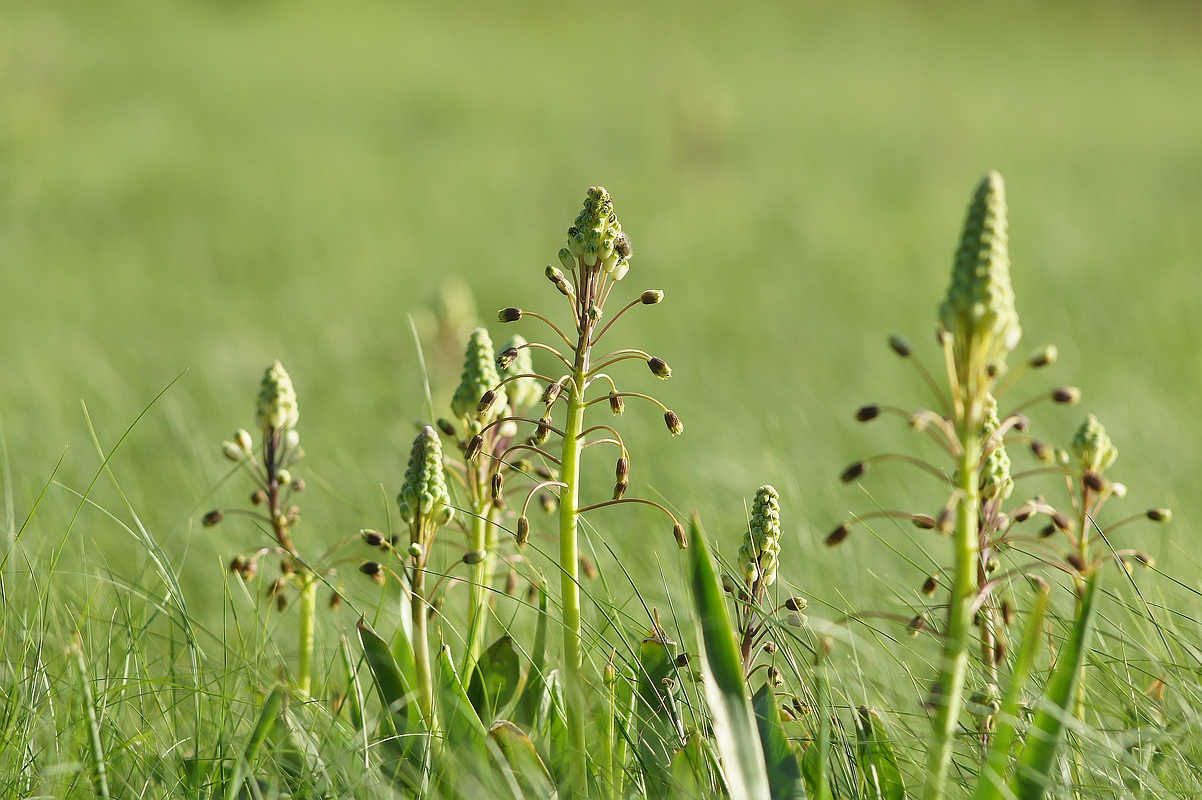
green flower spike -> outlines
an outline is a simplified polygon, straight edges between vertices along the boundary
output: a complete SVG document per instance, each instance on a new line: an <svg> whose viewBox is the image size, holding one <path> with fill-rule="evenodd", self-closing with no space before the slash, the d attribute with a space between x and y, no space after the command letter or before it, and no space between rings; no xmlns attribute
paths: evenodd
<svg viewBox="0 0 1202 800"><path fill-rule="evenodd" d="M275 432L292 430L298 424L299 412L296 393L291 380L280 361L276 360L267 369L262 380L256 408L256 423L268 436Z"/></svg>
<svg viewBox="0 0 1202 800"><path fill-rule="evenodd" d="M498 372L502 380L514 378L504 385L511 406L516 409L528 408L539 400L542 391L536 379L529 377L513 378L518 375L530 375L533 371L532 357L525 338L517 334L506 342L501 352L517 352L504 368Z"/></svg>
<svg viewBox="0 0 1202 800"><path fill-rule="evenodd" d="M955 261L951 285L940 310L941 327L951 336L957 376L964 391L974 391L990 378L1004 372L1006 358L1019 342L1022 332L1015 306L1015 298L1011 283L1007 230L1007 211L1003 178L996 172L989 172L980 183L970 204Z"/></svg>
<svg viewBox="0 0 1202 800"><path fill-rule="evenodd" d="M746 533L738 554L739 564L745 583L749 586L759 583L762 588L773 584L777 575L780 546L780 514L779 495L772 485L765 485L757 489Z"/></svg>
<svg viewBox="0 0 1202 800"><path fill-rule="evenodd" d="M446 484L441 443L433 427L425 426L414 441L410 456L404 484L398 496L398 503L402 518L408 523L422 527L428 522L439 528L449 523L454 514Z"/></svg>
<svg viewBox="0 0 1202 800"><path fill-rule="evenodd" d="M1103 425L1090 413L1077 431L1072 442L1072 450L1083 471L1100 475L1116 461L1118 453Z"/></svg>
<svg viewBox="0 0 1202 800"><path fill-rule="evenodd" d="M451 403L452 412L461 419L470 433L478 433L485 424L498 417L507 402L505 388L496 388L500 380L495 363L495 354L488 331L481 327L471 333L466 350L462 377ZM496 399L482 415L478 415L478 405L486 391L496 389Z"/></svg>
<svg viewBox="0 0 1202 800"><path fill-rule="evenodd" d="M980 479L981 499L985 501L1007 499L1013 491L1014 483L1011 474L1011 462L1001 438L994 439L994 435L1000 424L998 416L996 399L989 393L986 397L984 419L981 431L981 440L985 455L982 463Z"/></svg>
<svg viewBox="0 0 1202 800"><path fill-rule="evenodd" d="M615 280L620 280L626 273L632 253L628 237L624 234L615 214L609 193L602 186L589 188L583 209L568 232L567 249L570 255L578 259L583 266L590 268L602 267Z"/></svg>

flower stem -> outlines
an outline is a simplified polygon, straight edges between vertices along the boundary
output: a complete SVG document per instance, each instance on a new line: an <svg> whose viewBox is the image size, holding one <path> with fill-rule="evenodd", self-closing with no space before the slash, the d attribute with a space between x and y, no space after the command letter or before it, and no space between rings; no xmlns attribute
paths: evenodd
<svg viewBox="0 0 1202 800"><path fill-rule="evenodd" d="M483 651L490 597L489 588L495 567L496 531L491 518L492 512L490 503L482 503L474 509L470 533L470 550L486 554L482 560L472 565L470 572L469 603L469 626L468 641L462 673L466 681L471 681L471 672Z"/></svg>
<svg viewBox="0 0 1202 800"><path fill-rule="evenodd" d="M415 563L411 579L411 615L414 658L417 688L417 702L428 731L433 732L435 728L432 679L427 624L429 608L425 595L425 570L424 557Z"/></svg>
<svg viewBox="0 0 1202 800"><path fill-rule="evenodd" d="M297 688L302 696L308 696L311 691L312 659L314 650L317 594L317 580L314 574L307 569L301 571L299 591L300 595L298 644L299 653L298 662Z"/></svg>
<svg viewBox="0 0 1202 800"><path fill-rule="evenodd" d="M562 612L564 627L564 656L567 679L566 711L570 751L570 769L567 795L572 798L584 797L586 776L585 723L585 702L583 673L578 545L579 485L579 468L582 449L581 434L584 418L583 386L588 357L587 336L582 336L583 347L578 353L574 379L569 386L567 414L564 425L561 478L565 486L560 495L560 513L559 526Z"/></svg>
<svg viewBox="0 0 1202 800"><path fill-rule="evenodd" d="M954 554L954 570L943 656L936 690L933 699L936 705L933 744L929 752L923 800L942 800L946 788L966 678L972 618L971 606L977 593L977 562L979 558L978 525L979 464L981 451L979 427L972 418L975 414L965 413L957 430L961 446L957 477L958 506L956 523L953 534Z"/></svg>

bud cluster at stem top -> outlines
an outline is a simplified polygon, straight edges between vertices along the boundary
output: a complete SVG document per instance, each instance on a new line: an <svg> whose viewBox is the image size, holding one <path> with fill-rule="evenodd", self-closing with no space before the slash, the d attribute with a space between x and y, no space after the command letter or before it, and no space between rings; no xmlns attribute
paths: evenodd
<svg viewBox="0 0 1202 800"><path fill-rule="evenodd" d="M631 252L629 239L624 233L613 209L613 204L609 194L603 187L596 186L589 188L582 210L568 231L567 246L567 255L576 259L586 268L595 268L599 266L612 276L614 280L620 280L626 273ZM561 251L561 260L566 260L564 255Z"/></svg>
<svg viewBox="0 0 1202 800"><path fill-rule="evenodd" d="M999 173L990 171L980 182L968 210L948 292L940 308L941 328L952 336L957 372L962 388L975 387L980 377L987 374L1002 374L1007 356L1017 346L1022 334L1011 283L1008 251L1007 212L1004 181Z"/></svg>
<svg viewBox="0 0 1202 800"><path fill-rule="evenodd" d="M288 431L298 425L299 411L296 394L292 381L279 360L275 360L267 369L262 380L256 408L256 424L264 431L265 437L273 432Z"/></svg>
<svg viewBox="0 0 1202 800"><path fill-rule="evenodd" d="M780 514L779 495L772 485L764 485L757 489L743 543L738 553L739 565L744 580L749 587L758 581L761 587L769 586L776 580L780 548Z"/></svg>
<svg viewBox="0 0 1202 800"><path fill-rule="evenodd" d="M1072 450L1083 471L1100 475L1116 461L1118 453L1103 425L1090 413L1077 431L1071 444Z"/></svg>
<svg viewBox="0 0 1202 800"><path fill-rule="evenodd" d="M447 488L440 440L433 427L427 426L420 431L413 444L403 487L397 498L402 518L407 522L421 527L425 522L442 527L450 522L454 513Z"/></svg>
<svg viewBox="0 0 1202 800"><path fill-rule="evenodd" d="M466 349L462 376L451 403L452 412L461 420L470 432L478 432L481 427L496 418L506 403L505 387L496 388L500 379L496 366L493 345L487 329L480 327L472 331ZM478 406L485 392L495 388L497 395L496 399L482 414L478 412Z"/></svg>

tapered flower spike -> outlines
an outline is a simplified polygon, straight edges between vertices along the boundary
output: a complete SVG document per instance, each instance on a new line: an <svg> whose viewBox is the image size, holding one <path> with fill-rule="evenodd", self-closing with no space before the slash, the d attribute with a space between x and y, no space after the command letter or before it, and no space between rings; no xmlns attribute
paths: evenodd
<svg viewBox="0 0 1202 800"><path fill-rule="evenodd" d="M292 381L279 360L275 360L265 371L257 401L256 414L256 423L267 435L276 432L292 430L298 424L299 412L296 393Z"/></svg>
<svg viewBox="0 0 1202 800"><path fill-rule="evenodd" d="M603 187L595 186L589 189L582 210L568 231L567 248L570 254L587 268L601 267L617 281L626 274L632 253L629 238L624 234L613 209L613 204L609 194Z"/></svg>
<svg viewBox="0 0 1202 800"><path fill-rule="evenodd" d="M940 309L941 328L951 335L958 379L962 387L979 387L985 379L1004 373L1007 357L1018 344L1022 334L1011 283L1007 230L1007 212L1004 183L1000 174L991 171L981 181L970 204L955 262L951 284Z"/></svg>
<svg viewBox="0 0 1202 800"><path fill-rule="evenodd" d="M982 446L986 448L981 470L980 478L981 500L1004 500L1010 496L1015 485L1011 475L1011 462L1001 438L994 435L1000 424L998 417L996 399L990 393L986 399L981 435Z"/></svg>
<svg viewBox="0 0 1202 800"><path fill-rule="evenodd" d="M1103 425L1090 413L1077 431L1071 445L1073 454L1084 472L1100 475L1116 461L1118 453Z"/></svg>
<svg viewBox="0 0 1202 800"><path fill-rule="evenodd" d="M496 388L500 381L495 362L495 355L490 337L486 329L480 327L472 331L467 345L462 376L451 403L452 412L461 420L470 432L477 432L486 424L499 416L507 401L504 387ZM496 390L496 398L482 414L478 413L478 406L485 393L490 390Z"/></svg>
<svg viewBox="0 0 1202 800"><path fill-rule="evenodd" d="M739 566L745 581L750 586L758 582L761 587L770 586L776 580L780 550L780 514L779 495L772 485L764 485L757 490L743 543L738 553Z"/></svg>
<svg viewBox="0 0 1202 800"><path fill-rule="evenodd" d="M539 400L542 391L536 379L529 377L516 378L517 375L530 375L534 368L530 349L526 346L528 341L518 334L508 340L502 350L503 354L512 354L512 358L508 358L505 366L499 372L500 378L504 380L509 379L505 386L509 401L513 408L518 409L529 407Z"/></svg>
<svg viewBox="0 0 1202 800"><path fill-rule="evenodd" d="M414 440L403 487L398 496L398 503L402 518L410 524L427 523L443 527L452 519L454 511L450 504L450 498L447 490L441 444L435 429L426 425Z"/></svg>

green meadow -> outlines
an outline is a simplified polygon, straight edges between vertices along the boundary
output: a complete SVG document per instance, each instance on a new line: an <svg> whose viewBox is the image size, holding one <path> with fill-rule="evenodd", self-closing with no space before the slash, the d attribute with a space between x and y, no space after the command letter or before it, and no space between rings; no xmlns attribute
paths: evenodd
<svg viewBox="0 0 1202 800"><path fill-rule="evenodd" d="M261 596L274 572L244 584L225 569L233 555L264 540L264 529L234 516L204 528L209 509L245 506L252 487L222 455L221 441L252 424L262 370L278 358L296 383L305 456L298 545L318 552L364 529L399 530L396 499L417 428L444 415L460 378L466 334L483 323L498 343L513 332L542 337L535 324L499 325L496 310L510 305L558 316L562 299L544 279L590 185L607 187L635 253L613 304L662 288L663 304L629 311L610 338L670 362L670 382L629 366L630 391L649 391L684 420L683 436L668 436L658 410L632 402L617 424L630 450L631 491L663 504L683 522L696 509L717 559L734 564L757 486L771 484L781 492L779 596L804 595L814 635L837 629L826 679L833 711L850 730L856 706L876 707L887 721L908 787L921 788L929 726L922 704L941 657L938 636L908 637L905 621L930 604L918 587L952 558L946 540L901 520L872 519L836 549L822 543L836 524L878 508L937 514L948 490L905 463L880 462L855 486L838 480L846 465L881 452L912 452L950 475L955 465L895 416L861 427L852 415L864 403L934 408L924 380L886 344L898 332L933 373L944 371L935 332L970 192L989 169L1006 176L1012 279L1024 335L1011 364L1047 343L1059 347L1058 364L1023 377L999 399L1003 410L1063 384L1082 388L1081 404L1032 406L1032 435L1065 448L1088 412L1102 420L1120 454L1106 475L1129 489L1105 510L1111 520L1165 505L1172 523L1131 525L1112 540L1155 558L1127 574L1106 566L1087 663L1086 712L1052 794L1088 773L1088 797L1195 797L1202 791L1201 608L1202 430L1202 10L1190 4L723 3L328 3L257 0L85 3L14 2L0 6L0 423L5 534L0 542L0 795L86 798L96 791L94 731L108 757L113 797L218 796L223 759L242 752L266 695L295 659L294 607L278 613ZM632 505L587 517L580 545L602 572L584 585L587 626L611 614L631 642L651 631L653 608L682 645L692 637L688 568L664 516ZM393 602L355 569L369 549L351 541L318 605L314 703L294 701L318 750L336 739L327 782L292 783L292 796L401 796L324 702L342 688L343 639L359 659L358 615L390 634L399 626ZM546 573L557 598L556 519L536 512L519 574ZM1054 653L1074 617L1071 580L1056 572L1048 641ZM242 796L274 796L279 768L264 754ZM583 468L582 495L609 495L609 455ZM499 601L495 631L532 629L527 607ZM1014 499L1065 492L1062 476L1020 479ZM461 642L463 586L448 593L447 642ZM953 765L951 797L975 786L969 746ZM598 676L616 643L610 630L584 660ZM1016 474L1040 466L1023 443L1010 445ZM434 555L458 559L463 536L446 530ZM213 778L180 778L198 761L217 763ZM326 609L330 588L346 594L341 610ZM844 796L877 797L850 778ZM785 726L799 751L813 738ZM369 700L373 673L359 665Z"/></svg>

